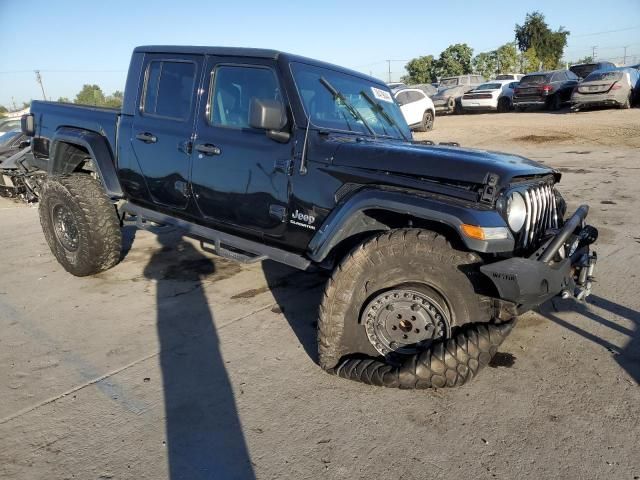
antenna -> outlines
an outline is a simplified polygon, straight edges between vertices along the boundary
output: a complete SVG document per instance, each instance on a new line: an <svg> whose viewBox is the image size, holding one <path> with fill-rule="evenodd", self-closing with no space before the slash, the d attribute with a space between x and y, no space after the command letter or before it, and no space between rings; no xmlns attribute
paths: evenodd
<svg viewBox="0 0 640 480"><path fill-rule="evenodd" d="M306 168L307 158L306 160L307 154L308 136L311 123L309 118L307 123L304 140L303 144L303 148L301 156L300 174L305 175L307 172L307 166Z"/></svg>

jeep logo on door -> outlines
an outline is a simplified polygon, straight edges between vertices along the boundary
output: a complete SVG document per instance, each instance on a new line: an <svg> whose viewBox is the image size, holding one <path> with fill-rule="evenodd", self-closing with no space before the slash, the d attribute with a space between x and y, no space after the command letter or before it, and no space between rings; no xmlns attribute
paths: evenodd
<svg viewBox="0 0 640 480"><path fill-rule="evenodd" d="M312 230L316 230L316 227L312 224L314 224L316 219L313 215L304 214L296 209L291 215L290 223L305 228Z"/></svg>

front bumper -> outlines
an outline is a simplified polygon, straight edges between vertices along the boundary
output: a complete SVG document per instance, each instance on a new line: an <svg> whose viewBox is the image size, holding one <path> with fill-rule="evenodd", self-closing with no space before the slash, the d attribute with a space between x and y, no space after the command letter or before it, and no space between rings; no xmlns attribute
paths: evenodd
<svg viewBox="0 0 640 480"><path fill-rule="evenodd" d="M496 287L500 298L516 305L518 313L522 313L559 294L564 298L573 297L582 300L590 294L597 257L595 252L590 251L590 246L597 238L597 230L593 227L586 225L585 221L589 208L584 204L565 223L562 229L551 236L529 257L514 257L480 267L481 272L488 276Z"/></svg>

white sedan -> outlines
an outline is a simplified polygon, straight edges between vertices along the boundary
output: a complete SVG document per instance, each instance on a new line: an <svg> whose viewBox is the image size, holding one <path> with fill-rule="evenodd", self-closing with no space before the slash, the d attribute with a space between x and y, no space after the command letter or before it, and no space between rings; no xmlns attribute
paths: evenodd
<svg viewBox="0 0 640 480"><path fill-rule="evenodd" d="M506 112L512 109L512 99L515 88L519 82L511 80L495 80L490 82L484 83L463 95L461 102L463 110L468 111L491 111Z"/></svg>
<svg viewBox="0 0 640 480"><path fill-rule="evenodd" d="M392 91L395 98L407 123L412 130L427 131L433 128L435 116L435 109L432 101L422 90L415 88L403 88Z"/></svg>

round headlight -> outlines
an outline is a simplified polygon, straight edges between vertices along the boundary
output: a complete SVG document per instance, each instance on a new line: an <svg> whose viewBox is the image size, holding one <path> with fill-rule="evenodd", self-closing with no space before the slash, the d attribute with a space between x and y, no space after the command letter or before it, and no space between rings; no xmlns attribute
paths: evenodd
<svg viewBox="0 0 640 480"><path fill-rule="evenodd" d="M509 227L515 232L519 232L522 228L526 219L526 204L522 195L517 192L513 192L507 200L506 214Z"/></svg>

